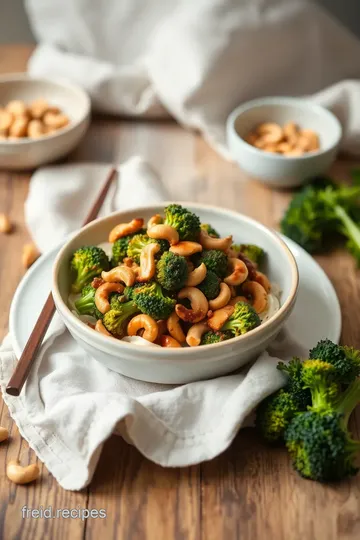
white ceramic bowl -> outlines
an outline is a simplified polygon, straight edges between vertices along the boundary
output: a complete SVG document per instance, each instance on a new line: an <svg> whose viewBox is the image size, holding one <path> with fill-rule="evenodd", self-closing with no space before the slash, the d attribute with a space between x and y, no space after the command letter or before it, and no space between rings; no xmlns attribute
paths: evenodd
<svg viewBox="0 0 360 540"><path fill-rule="evenodd" d="M299 186L305 182L308 178L325 172L335 160L342 134L341 124L335 116L328 110L307 100L299 98L270 97L254 100L246 103L235 109L230 115L227 121L227 143L232 157L249 176L271 186L283 188ZM320 150L297 157L288 157L278 154L263 151L247 143L243 138L258 125L265 122L275 122L282 125L288 122L294 122L304 128L313 130L319 135L320 143Z"/></svg>
<svg viewBox="0 0 360 540"><path fill-rule="evenodd" d="M0 107L5 105L12 100L21 100L27 103L43 97L52 105L58 106L70 119L70 124L63 129L38 139L23 138L18 141L10 140L0 140L0 168L14 170L31 169L57 160L65 156L76 147L84 135L88 127L90 119L90 100L87 94L79 87L64 80L40 78L35 78L22 74L0 76Z"/></svg>
<svg viewBox="0 0 360 540"><path fill-rule="evenodd" d="M188 203L181 203L199 216L203 222L210 223L223 235L233 234L235 241L253 243L262 246L268 254L266 271L272 282L278 283L282 290L280 310L267 322L245 335L217 344L191 348L171 349L134 345L97 333L77 318L69 309L67 303L70 287L69 263L73 252L82 245L96 245L106 241L110 230L118 223L129 221L136 216L142 216L146 220L156 213L162 213L166 202L161 205L142 207L129 211L113 214L105 218L99 219L83 228L66 243L59 253L54 264L52 291L57 310L72 335L88 353L111 369L133 378L157 383L176 384L214 377L233 371L243 365L264 350L277 335L292 311L296 300L298 285L298 269L293 255L278 235L256 221L235 212L210 206Z"/></svg>

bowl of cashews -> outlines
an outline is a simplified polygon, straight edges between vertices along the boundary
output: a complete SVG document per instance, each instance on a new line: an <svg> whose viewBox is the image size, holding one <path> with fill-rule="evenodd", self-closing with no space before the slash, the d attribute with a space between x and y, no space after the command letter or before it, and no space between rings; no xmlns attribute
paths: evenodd
<svg viewBox="0 0 360 540"><path fill-rule="evenodd" d="M336 158L342 135L342 128L340 122L332 112L310 101L300 98L278 97L269 97L254 100L243 104L231 113L227 121L227 143L232 158L248 176L272 187L279 188L289 188L301 185L313 176L326 172Z"/></svg>
<svg viewBox="0 0 360 540"><path fill-rule="evenodd" d="M71 152L79 143L87 130L90 120L90 100L87 94L79 87L65 80L38 78L23 74L0 75L0 168L10 170L32 169L44 164L56 161Z"/></svg>
<svg viewBox="0 0 360 540"><path fill-rule="evenodd" d="M88 354L111 369L134 379L165 384L178 384L215 377L234 371L261 353L276 337L291 313L296 301L298 286L298 269L292 253L277 234L251 218L227 209L192 203L162 203L113 214L97 220L81 229L61 249L54 264L52 292L58 313L74 338Z"/></svg>

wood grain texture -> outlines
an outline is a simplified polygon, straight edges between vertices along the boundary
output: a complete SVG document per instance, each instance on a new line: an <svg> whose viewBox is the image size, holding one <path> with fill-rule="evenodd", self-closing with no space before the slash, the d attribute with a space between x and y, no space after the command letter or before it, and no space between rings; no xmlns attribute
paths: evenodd
<svg viewBox="0 0 360 540"><path fill-rule="evenodd" d="M136 540L233 540L357 540L360 536L360 476L336 486L323 486L301 479L292 470L285 450L264 447L252 429L242 431L229 449L216 459L191 468L177 469L164 469L151 463L120 438L113 436L106 442L91 486L79 494L63 491L43 466L41 480L32 486L13 486L5 477L5 463L21 454L24 464L35 460L35 456L19 435L10 418L6 407L2 405L0 424L11 429L11 440L0 446L0 539L31 539L50 538ZM160 174L169 191L169 198L211 203L241 211L275 228L292 194L272 191L247 179L238 167L221 159L202 139L170 123L129 122L105 118L95 119L85 140L68 161L82 161L121 162L136 154L144 156ZM23 218L23 204L27 194L29 179L28 175L0 173L0 212L5 211L17 223L14 234L0 237L0 280L1 284L0 337L6 334L9 307L13 293L23 272L20 262L22 244L29 240ZM330 277L339 295L343 317L342 341L360 347L360 280L351 257L340 251L328 256L317 257L318 261ZM26 504L35 508L51 505L55 508L105 508L107 519L69 520L21 520L21 507ZM0 71L22 70L30 49L0 47ZM339 161L332 172L345 179L350 165ZM360 437L360 411L353 421L354 432Z"/></svg>

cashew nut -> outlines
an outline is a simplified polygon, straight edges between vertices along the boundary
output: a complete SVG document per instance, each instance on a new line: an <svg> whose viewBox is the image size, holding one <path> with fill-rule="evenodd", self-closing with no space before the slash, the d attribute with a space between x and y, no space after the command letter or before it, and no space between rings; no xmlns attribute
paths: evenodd
<svg viewBox="0 0 360 540"><path fill-rule="evenodd" d="M257 127L257 132L265 143L277 143L281 141L283 137L283 130L279 124L273 123L263 123Z"/></svg>
<svg viewBox="0 0 360 540"><path fill-rule="evenodd" d="M142 218L136 218L127 223L119 224L112 229L109 235L109 242L113 243L118 239L127 235L136 233L143 227L144 221Z"/></svg>
<svg viewBox="0 0 360 540"><path fill-rule="evenodd" d="M121 265L114 268L107 272L103 271L101 276L104 281L112 283L117 282L123 282L127 286L132 286L135 282L136 277L134 271L126 265Z"/></svg>
<svg viewBox="0 0 360 540"><path fill-rule="evenodd" d="M192 325L189 330L187 334L186 339L187 344L191 347L195 347L200 345L203 334L209 331L209 327L207 323L205 322L199 322L199 323Z"/></svg>
<svg viewBox="0 0 360 540"><path fill-rule="evenodd" d="M14 100L9 102L6 106L6 110L15 116L24 116L27 114L27 110L26 106L24 102L20 100Z"/></svg>
<svg viewBox="0 0 360 540"><path fill-rule="evenodd" d="M40 473L39 467L35 464L31 464L23 468L16 459L7 463L6 473L9 479L13 482L17 484L26 484L31 482L37 479Z"/></svg>
<svg viewBox="0 0 360 540"><path fill-rule="evenodd" d="M257 271L256 272L255 277L255 281L259 283L265 289L267 293L269 293L271 289L271 284L269 280L266 275L261 272Z"/></svg>
<svg viewBox="0 0 360 540"><path fill-rule="evenodd" d="M208 301L203 293L198 289L194 287L184 287L178 294L178 299L189 299L191 304L191 309L187 309L186 307L181 304L177 304L175 307L176 314L183 320L187 322L195 323L200 321L205 318L208 310Z"/></svg>
<svg viewBox="0 0 360 540"><path fill-rule="evenodd" d="M231 292L230 288L226 283L222 282L220 285L220 291L218 296L212 300L209 301L209 307L211 311L217 310L227 305L229 302L231 298Z"/></svg>
<svg viewBox="0 0 360 540"><path fill-rule="evenodd" d="M185 342L186 338L186 337L183 331L179 322L179 318L175 311L169 317L167 320L167 329L170 335L180 343L181 343Z"/></svg>
<svg viewBox="0 0 360 540"><path fill-rule="evenodd" d="M100 319L96 322L94 330L107 336L111 336L113 337L111 333L109 332L108 331L101 320Z"/></svg>
<svg viewBox="0 0 360 540"><path fill-rule="evenodd" d="M242 285L242 290L245 294L251 298L251 303L257 313L262 313L267 308L267 304L268 300L267 297L267 293L263 286L259 283L254 281L248 281Z"/></svg>
<svg viewBox="0 0 360 540"><path fill-rule="evenodd" d="M8 234L12 231L13 227L11 222L9 218L6 214L2 213L0 213L0 232L6 234Z"/></svg>
<svg viewBox="0 0 360 540"><path fill-rule="evenodd" d="M168 240L171 245L177 244L179 241L179 235L176 229L168 225L162 224L157 224L148 229L147 233L150 238L157 239L163 239Z"/></svg>
<svg viewBox="0 0 360 540"><path fill-rule="evenodd" d="M194 254L202 251L202 245L196 242L187 241L183 241L178 243L174 246L170 247L170 251L177 255L188 257Z"/></svg>
<svg viewBox="0 0 360 540"><path fill-rule="evenodd" d="M31 120L28 125L27 129L27 133L28 137L33 138L37 138L42 137L45 133L44 127L43 123L39 120Z"/></svg>
<svg viewBox="0 0 360 540"><path fill-rule="evenodd" d="M7 439L8 439L9 435L9 433L7 429L3 427L0 426L0 442L2 442Z"/></svg>
<svg viewBox="0 0 360 540"><path fill-rule="evenodd" d="M208 319L208 325L211 329L215 331L219 331L225 323L230 317L233 313L234 311L234 307L230 305L228 305L224 307L213 312L211 316Z"/></svg>
<svg viewBox="0 0 360 540"><path fill-rule="evenodd" d="M207 269L205 264L201 263L198 267L191 271L190 272L187 279L186 284L187 287L194 287L200 284L205 278L207 273Z"/></svg>
<svg viewBox="0 0 360 540"><path fill-rule="evenodd" d="M22 255L22 262L23 266L27 269L39 258L40 254L36 246L32 243L28 243L23 246Z"/></svg>
<svg viewBox="0 0 360 540"><path fill-rule="evenodd" d="M0 110L0 132L4 132L6 133L12 124L13 122L13 114L8 111L1 109Z"/></svg>
<svg viewBox="0 0 360 540"><path fill-rule="evenodd" d="M240 302L244 302L249 303L249 300L244 296L237 296L233 298L232 298L230 302L229 301L229 305L234 306L235 306L236 303Z"/></svg>
<svg viewBox="0 0 360 540"><path fill-rule="evenodd" d="M109 295L113 292L122 293L124 289L123 285L116 283L110 283L106 282L97 288L95 294L95 304L98 310L103 314L110 310L110 304L108 299Z"/></svg>
<svg viewBox="0 0 360 540"><path fill-rule="evenodd" d="M160 214L156 214L150 218L147 224L147 229L149 229L155 225L161 224L163 223L163 219L161 215Z"/></svg>
<svg viewBox="0 0 360 540"><path fill-rule="evenodd" d="M155 255L160 249L160 245L157 243L150 243L145 246L142 250L140 256L140 269L138 273L137 280L142 282L143 281L148 281L154 276L156 268L155 259Z"/></svg>
<svg viewBox="0 0 360 540"><path fill-rule="evenodd" d="M160 341L161 347L168 348L181 348L181 344L175 339L172 337L168 335L162 335Z"/></svg>
<svg viewBox="0 0 360 540"><path fill-rule="evenodd" d="M167 330L167 321L165 320L157 320L158 332L158 338L156 339L160 340L159 339Z"/></svg>
<svg viewBox="0 0 360 540"><path fill-rule="evenodd" d="M150 342L154 342L157 338L158 334L158 327L156 322L153 318L148 315L141 314L132 318L128 324L127 329L127 334L130 336L136 336L140 329L145 329L142 337Z"/></svg>
<svg viewBox="0 0 360 540"><path fill-rule="evenodd" d="M298 129L295 123L293 122L289 122L283 126L283 134L286 138L288 143L292 146L296 144L298 139Z"/></svg>
<svg viewBox="0 0 360 540"><path fill-rule="evenodd" d="M320 146L319 143L319 138L317 134L312 130L308 129L305 129L301 130L300 135L298 142L296 146L302 147L300 143L300 139L305 143L306 140L306 148L303 148L309 151L311 151L318 150Z"/></svg>
<svg viewBox="0 0 360 540"><path fill-rule="evenodd" d="M229 265L232 270L232 273L224 279L225 283L236 286L241 284L247 279L248 275L248 271L247 267L245 263L239 259L235 258L230 258L228 261Z"/></svg>
<svg viewBox="0 0 360 540"><path fill-rule="evenodd" d="M228 236L223 238L215 238L209 235L205 231L201 230L199 237L199 241L204 248L208 250L213 250L211 249L225 251L231 246L232 242L232 236Z"/></svg>

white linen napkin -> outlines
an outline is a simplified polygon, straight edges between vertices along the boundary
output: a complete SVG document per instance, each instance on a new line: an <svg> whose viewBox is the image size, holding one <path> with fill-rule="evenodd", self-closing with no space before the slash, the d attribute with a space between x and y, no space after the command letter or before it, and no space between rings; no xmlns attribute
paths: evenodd
<svg viewBox="0 0 360 540"><path fill-rule="evenodd" d="M342 149L359 155L360 113L360 82L350 80L360 78L360 41L315 3L304 0L188 0L150 0L109 0L105 3L94 0L26 0L28 13L39 44L29 62L29 73L35 76L66 77L81 85L89 92L95 110L118 114L155 116L171 114L183 125L200 130L206 139L226 157L225 122L230 112L242 102L266 95L310 95L328 88L326 94L316 96L317 101L335 109L342 119L345 133ZM344 79L343 87L331 86Z"/></svg>
<svg viewBox="0 0 360 540"><path fill-rule="evenodd" d="M109 370L83 351L69 335L59 317L55 316L43 346L20 397L11 397L5 393L5 387L17 362L8 335L0 350L0 383L5 402L22 435L64 489L79 490L91 481L104 442L114 431L120 434L146 457L163 466L187 466L215 457L229 446L238 431L249 419L249 415L261 400L285 384L283 376L275 367L279 359L264 352L250 368L246 367L241 372L207 381L197 382L177 387L141 382L127 378ZM26 221L34 240L42 251L46 251L78 227L109 169L106 165L71 165L43 168L32 176L29 195L25 208ZM160 201L164 196L163 189L155 174L141 158L133 158L121 167L118 184L108 195L102 213L135 205ZM284 359L304 352L294 349L283 334L274 345L274 354Z"/></svg>

